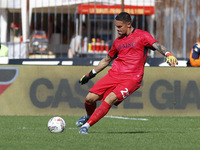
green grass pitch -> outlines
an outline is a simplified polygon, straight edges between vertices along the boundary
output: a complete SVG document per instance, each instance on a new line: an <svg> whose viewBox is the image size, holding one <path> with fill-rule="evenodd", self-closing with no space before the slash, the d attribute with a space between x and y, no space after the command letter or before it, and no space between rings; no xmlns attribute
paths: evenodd
<svg viewBox="0 0 200 150"><path fill-rule="evenodd" d="M145 150L199 150L200 146L199 142L200 136L200 117L149 117L145 116L141 117L124 116L121 118L115 118L105 117L92 127L90 129L88 135L82 135L78 133L79 128L75 126L75 123L80 116L60 116L66 121L66 129L61 133L50 133L47 127L47 122L53 116L0 116L0 149L5 150L76 150ZM140 120L140 118L144 118L148 120Z"/></svg>

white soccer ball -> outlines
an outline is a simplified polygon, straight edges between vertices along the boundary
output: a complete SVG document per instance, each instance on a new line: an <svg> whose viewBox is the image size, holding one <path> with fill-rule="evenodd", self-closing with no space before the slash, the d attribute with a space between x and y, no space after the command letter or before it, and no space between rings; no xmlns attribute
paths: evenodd
<svg viewBox="0 0 200 150"><path fill-rule="evenodd" d="M66 125L64 119L63 119L60 117L55 117L51 118L48 122L48 129L49 129L51 133L59 133L64 131Z"/></svg>

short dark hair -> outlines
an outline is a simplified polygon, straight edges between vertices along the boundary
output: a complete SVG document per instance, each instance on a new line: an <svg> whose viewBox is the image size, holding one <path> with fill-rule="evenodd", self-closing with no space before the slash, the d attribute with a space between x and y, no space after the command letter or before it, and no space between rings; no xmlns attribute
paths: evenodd
<svg viewBox="0 0 200 150"><path fill-rule="evenodd" d="M129 14L126 12L122 12L116 16L115 20L126 22L131 22L131 18L130 14Z"/></svg>

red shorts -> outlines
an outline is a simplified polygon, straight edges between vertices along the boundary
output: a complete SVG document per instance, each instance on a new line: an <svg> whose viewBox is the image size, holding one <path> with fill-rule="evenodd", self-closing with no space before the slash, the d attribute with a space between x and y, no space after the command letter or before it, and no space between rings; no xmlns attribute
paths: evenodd
<svg viewBox="0 0 200 150"><path fill-rule="evenodd" d="M102 100L103 100L112 92L114 92L116 95L118 99L118 101L114 104L117 106L119 104L130 95L135 91L141 86L141 83L142 79L137 77L125 78L125 79L113 77L109 74L107 74L107 75L100 79L90 90L91 93L94 93L100 96L102 96Z"/></svg>

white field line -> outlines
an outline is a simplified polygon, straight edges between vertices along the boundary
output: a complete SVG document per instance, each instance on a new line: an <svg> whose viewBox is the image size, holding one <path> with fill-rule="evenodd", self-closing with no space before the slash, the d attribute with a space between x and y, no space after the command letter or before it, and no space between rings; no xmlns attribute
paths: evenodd
<svg viewBox="0 0 200 150"><path fill-rule="evenodd" d="M147 121L150 119L142 118L130 118L126 117L114 116L105 116L105 118L121 119L126 120L138 120L143 121ZM16 128L19 130L36 130L37 129L38 131L38 128L34 128L20 127L22 128ZM77 128L67 128L70 130L75 130L79 128ZM39 128L40 129L44 130L43 129L43 128ZM0 129L2 129L1 127Z"/></svg>
<svg viewBox="0 0 200 150"><path fill-rule="evenodd" d="M67 128L70 130L75 130L79 128L77 128Z"/></svg>
<svg viewBox="0 0 200 150"><path fill-rule="evenodd" d="M143 118L130 118L126 117L114 116L104 116L107 118L122 119L127 120L136 120L147 121L149 119Z"/></svg>

